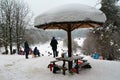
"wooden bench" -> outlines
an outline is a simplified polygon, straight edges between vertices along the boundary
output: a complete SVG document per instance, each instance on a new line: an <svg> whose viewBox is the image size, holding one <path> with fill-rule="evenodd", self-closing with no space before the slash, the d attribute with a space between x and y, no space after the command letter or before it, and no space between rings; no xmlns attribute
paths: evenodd
<svg viewBox="0 0 120 80"><path fill-rule="evenodd" d="M62 70L64 76L66 72L66 70L69 70L67 68L62 66L58 66L58 67L61 71Z"/></svg>
<svg viewBox="0 0 120 80"><path fill-rule="evenodd" d="M86 62L88 61L86 59L84 62L80 64L76 64L75 67L71 69L74 70L74 68L76 69L75 72L79 74L79 71L83 68L91 68L90 63ZM74 72L75 71L73 71L73 72Z"/></svg>
<svg viewBox="0 0 120 80"><path fill-rule="evenodd" d="M80 69L81 68L86 65L90 65L89 64L88 62L83 62L85 63L79 64Z"/></svg>
<svg viewBox="0 0 120 80"><path fill-rule="evenodd" d="M52 68L53 66L53 74L54 72L54 68L57 68L61 71L62 70L64 76L67 69L68 70L67 68L59 65L54 64L57 62L61 61L63 60L54 60L49 62L53 64ZM56 71L55 72L56 74Z"/></svg>
<svg viewBox="0 0 120 80"><path fill-rule="evenodd" d="M79 70L84 69L88 69L92 68L90 64L91 63L85 62L81 64L79 64Z"/></svg>
<svg viewBox="0 0 120 80"><path fill-rule="evenodd" d="M53 73L57 73L55 72L63 70L62 71L63 75L65 75L66 71L67 70L69 70L65 67L61 66L57 65L58 66L54 65L56 66L53 65Z"/></svg>

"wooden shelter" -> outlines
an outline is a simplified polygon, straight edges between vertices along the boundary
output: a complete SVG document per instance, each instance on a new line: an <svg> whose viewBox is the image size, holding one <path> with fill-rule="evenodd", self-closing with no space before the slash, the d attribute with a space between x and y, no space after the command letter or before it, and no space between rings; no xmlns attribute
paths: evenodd
<svg viewBox="0 0 120 80"><path fill-rule="evenodd" d="M71 38L71 32L76 29L81 28L91 28L89 27L93 28L101 26L106 21L106 17L104 13L101 11L92 7L80 4L66 4L68 5L63 5L50 10L49 11L42 14L41 14L35 18L35 24L34 26L41 29L61 29L66 31L68 36L68 57L71 57L72 55L72 46L71 41L72 43ZM72 67L72 62L69 62L69 71Z"/></svg>

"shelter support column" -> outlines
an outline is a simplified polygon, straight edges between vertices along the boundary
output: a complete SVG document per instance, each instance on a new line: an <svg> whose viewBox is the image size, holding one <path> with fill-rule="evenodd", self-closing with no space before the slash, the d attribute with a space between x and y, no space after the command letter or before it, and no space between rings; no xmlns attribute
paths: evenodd
<svg viewBox="0 0 120 80"><path fill-rule="evenodd" d="M67 33L68 37L68 57L71 57L72 55L72 46L71 42L72 44L71 37L71 26L72 25L68 24L68 29ZM69 72L71 70L72 66L72 61L70 61L68 62L68 66Z"/></svg>

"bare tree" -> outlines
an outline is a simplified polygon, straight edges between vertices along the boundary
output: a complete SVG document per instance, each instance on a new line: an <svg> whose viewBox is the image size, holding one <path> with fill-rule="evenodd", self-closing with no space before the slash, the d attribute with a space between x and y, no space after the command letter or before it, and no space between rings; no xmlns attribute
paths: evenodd
<svg viewBox="0 0 120 80"><path fill-rule="evenodd" d="M20 44L23 42L23 39L24 39L24 32L25 32L25 27L29 24L30 19L28 18L28 15L29 15L30 11L27 5L25 5L26 4L20 1L17 2L16 5L15 5L16 7L15 7L15 31L16 31L16 35L15 36L16 36L16 40L15 40L17 45L17 51L19 51ZM31 18L31 17L30 18Z"/></svg>
<svg viewBox="0 0 120 80"><path fill-rule="evenodd" d="M1 16L0 21L2 23L0 23L2 26L3 35L5 39L4 40L9 43L10 50L10 54L12 54L12 49L13 43L16 43L17 45L17 50L19 50L20 43L21 39L23 39L24 32L26 25L27 27L28 22L27 18L29 14L29 9L27 5L26 7L26 4L19 0L20 1L16 0L0 0L0 14L1 14L0 18ZM4 46L7 48L8 45Z"/></svg>
<svg viewBox="0 0 120 80"><path fill-rule="evenodd" d="M3 41L5 48L6 53L8 51L7 48L7 46L10 45L5 43L8 43L9 31L8 33L10 25L8 28L8 23L9 23L6 16L8 16L9 12L8 14L8 11L10 7L7 6L9 3L5 0L6 2L6 3L1 0L0 3L0 14L1 14L0 18L1 16L0 21L1 27L2 31L1 29L2 33L1 31L2 35L1 33L2 37L2 39L4 42Z"/></svg>

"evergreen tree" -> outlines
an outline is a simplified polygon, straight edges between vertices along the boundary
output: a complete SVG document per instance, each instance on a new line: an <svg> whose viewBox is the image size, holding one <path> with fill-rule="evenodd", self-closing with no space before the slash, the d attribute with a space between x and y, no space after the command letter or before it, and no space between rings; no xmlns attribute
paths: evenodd
<svg viewBox="0 0 120 80"><path fill-rule="evenodd" d="M108 59L109 57L112 58L119 58L120 57L119 53L120 53L118 50L120 49L120 37L117 36L119 33L120 35L120 22L119 24L120 19L120 15L119 14L120 10L120 6L117 5L117 2L120 0L102 0L101 3L102 6L101 9L106 15L107 19L106 24L103 29L104 29L103 32L104 30L103 35L104 33L103 37L104 37L103 41L100 41L105 45L110 47L108 47L109 49L109 53L108 56L109 54ZM119 40L116 40L116 37L117 37L118 37L117 39ZM103 43L106 42L105 44ZM113 35L117 35L115 36Z"/></svg>
<svg viewBox="0 0 120 80"><path fill-rule="evenodd" d="M93 36L94 36L94 46L91 46L93 48L89 49L87 50L93 50L91 49L94 48L93 52L94 51L98 51L104 58L109 59L119 59L120 55L120 37L118 37L120 33L120 17L119 12L120 14L120 8L117 4L117 2L120 0L101 0L101 6L100 10L101 10L106 14L107 20L105 24L101 27L96 28L91 32L92 33L88 35ZM87 39L85 43L89 41L90 39L91 38ZM89 45L93 45L92 43L88 43ZM84 48L86 47L85 45Z"/></svg>

